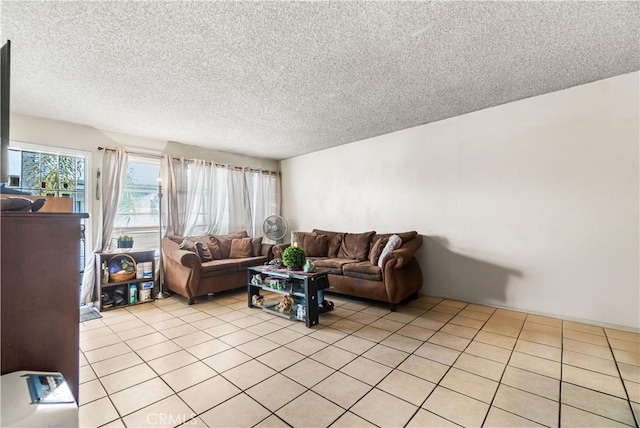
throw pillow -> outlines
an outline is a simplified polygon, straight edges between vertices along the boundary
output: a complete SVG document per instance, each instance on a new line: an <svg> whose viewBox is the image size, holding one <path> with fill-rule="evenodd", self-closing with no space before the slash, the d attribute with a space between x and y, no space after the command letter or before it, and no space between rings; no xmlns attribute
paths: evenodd
<svg viewBox="0 0 640 428"><path fill-rule="evenodd" d="M313 229L312 233L319 235L326 235L328 238L328 247L327 256L331 258L335 258L336 257L342 241L344 233L338 232L328 231L317 229Z"/></svg>
<svg viewBox="0 0 640 428"><path fill-rule="evenodd" d="M253 257L257 257L262 255L262 241L263 237L258 237L260 238L254 238L251 240L252 254Z"/></svg>
<svg viewBox="0 0 640 428"><path fill-rule="evenodd" d="M236 239L232 239L231 242L230 249L229 258L233 259L242 258L246 258L251 257L252 246L251 245L251 238L240 238Z"/></svg>
<svg viewBox="0 0 640 428"><path fill-rule="evenodd" d="M383 249L385 246L388 240L387 238L378 238L373 245L369 255L369 260L372 265L377 265L381 254Z"/></svg>
<svg viewBox="0 0 640 428"><path fill-rule="evenodd" d="M219 243L217 239L211 235L209 235L205 241L204 241L208 248L212 256L212 260L217 260L222 259L221 249Z"/></svg>
<svg viewBox="0 0 640 428"><path fill-rule="evenodd" d="M367 260L369 253L371 239L375 235L375 231L356 234L346 233L344 236L337 255L338 258L353 259L361 261Z"/></svg>
<svg viewBox="0 0 640 428"><path fill-rule="evenodd" d="M304 249L307 257L323 257L327 256L328 242L328 237L325 235L310 234L306 234L304 241L303 249Z"/></svg>
<svg viewBox="0 0 640 428"><path fill-rule="evenodd" d="M344 234L336 234L331 238L330 238L328 246L328 257L333 258L337 257L337 254L341 245Z"/></svg>
<svg viewBox="0 0 640 428"><path fill-rule="evenodd" d="M402 241L400 237L394 234L389 239L387 243L382 251L378 261L378 266L382 269L391 252L392 251L398 248L402 245Z"/></svg>
<svg viewBox="0 0 640 428"><path fill-rule="evenodd" d="M199 255L202 262L212 261L213 260L212 255L206 243L200 242L196 242L195 245L196 251L197 249L197 254Z"/></svg>
<svg viewBox="0 0 640 428"><path fill-rule="evenodd" d="M249 238L246 231L242 231L231 234L225 235L211 235L208 240L213 240L217 241L220 251L220 255L219 259L225 259L229 258L231 243L233 239ZM215 254L211 253L215 258Z"/></svg>
<svg viewBox="0 0 640 428"><path fill-rule="evenodd" d="M183 250L189 251L197 253L197 251L195 245L196 243L190 239L185 237L179 245L179 248Z"/></svg>

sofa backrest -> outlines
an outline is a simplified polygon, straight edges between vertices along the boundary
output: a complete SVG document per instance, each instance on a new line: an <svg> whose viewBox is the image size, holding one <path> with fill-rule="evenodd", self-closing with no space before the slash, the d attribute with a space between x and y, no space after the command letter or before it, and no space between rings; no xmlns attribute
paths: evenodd
<svg viewBox="0 0 640 428"><path fill-rule="evenodd" d="M368 260L375 265L385 244L392 235L398 235L402 241L402 245L414 239L417 235L417 231L412 231L397 233L392 233L378 234L373 231L361 233L337 232L318 229L313 229L312 232L296 231L292 232L291 239L292 244L295 243L304 249L308 257L348 258L362 261ZM274 257L281 257L279 246L274 246ZM377 246L375 244L380 240Z"/></svg>
<svg viewBox="0 0 640 428"><path fill-rule="evenodd" d="M412 239L417 235L417 231L408 231L410 232L394 233L376 234L374 238L373 237L373 242L380 238L385 238L387 239L394 234L399 236L402 241L403 245L406 242L410 241Z"/></svg>
<svg viewBox="0 0 640 428"><path fill-rule="evenodd" d="M249 237L246 231L240 231L231 234L223 235L217 235L207 234L199 236L188 236L188 237L173 235L167 235L166 238L180 245L184 239L188 239L194 242L200 242L207 245L213 259L225 259L229 258L233 239L241 239ZM261 237L252 239L256 245L252 241L252 257L257 250L258 254L259 255L262 238Z"/></svg>
<svg viewBox="0 0 640 428"><path fill-rule="evenodd" d="M317 229L313 229L312 233L320 235L326 235L328 238L328 247L326 256L332 258L336 258L343 238L345 233L339 232L326 231Z"/></svg>

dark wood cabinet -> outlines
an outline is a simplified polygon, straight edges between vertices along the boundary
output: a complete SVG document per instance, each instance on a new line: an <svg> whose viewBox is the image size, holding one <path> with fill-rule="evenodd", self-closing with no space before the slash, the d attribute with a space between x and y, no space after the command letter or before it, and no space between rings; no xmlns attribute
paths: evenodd
<svg viewBox="0 0 640 428"><path fill-rule="evenodd" d="M33 213L1 212L0 217L1 243L0 248L0 265L1 363L1 374L22 370L54 371L63 373L77 401L79 385L79 260L81 229L81 219L88 218L88 214L58 213Z"/></svg>

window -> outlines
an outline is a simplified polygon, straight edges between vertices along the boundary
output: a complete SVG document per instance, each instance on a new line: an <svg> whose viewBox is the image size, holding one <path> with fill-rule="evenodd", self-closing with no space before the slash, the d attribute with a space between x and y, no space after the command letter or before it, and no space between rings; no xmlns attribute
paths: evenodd
<svg viewBox="0 0 640 428"><path fill-rule="evenodd" d="M116 240L119 236L126 235L133 237L135 249L146 249L157 248L159 244L159 211L158 180L160 168L160 160L130 155L127 170L125 181L111 238Z"/></svg>
<svg viewBox="0 0 640 428"><path fill-rule="evenodd" d="M84 156L16 149L9 149L9 188L37 196L69 197L73 199L73 212L86 212L85 178L86 164Z"/></svg>

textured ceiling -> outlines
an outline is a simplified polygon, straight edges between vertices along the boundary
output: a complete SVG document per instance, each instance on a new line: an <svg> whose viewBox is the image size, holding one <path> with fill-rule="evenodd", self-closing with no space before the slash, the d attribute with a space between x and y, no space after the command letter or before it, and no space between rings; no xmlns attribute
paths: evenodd
<svg viewBox="0 0 640 428"><path fill-rule="evenodd" d="M1 38L12 40L12 112L67 121L130 134L271 159L286 158L625 73L640 70L640 2L199 2L1 1Z"/></svg>

